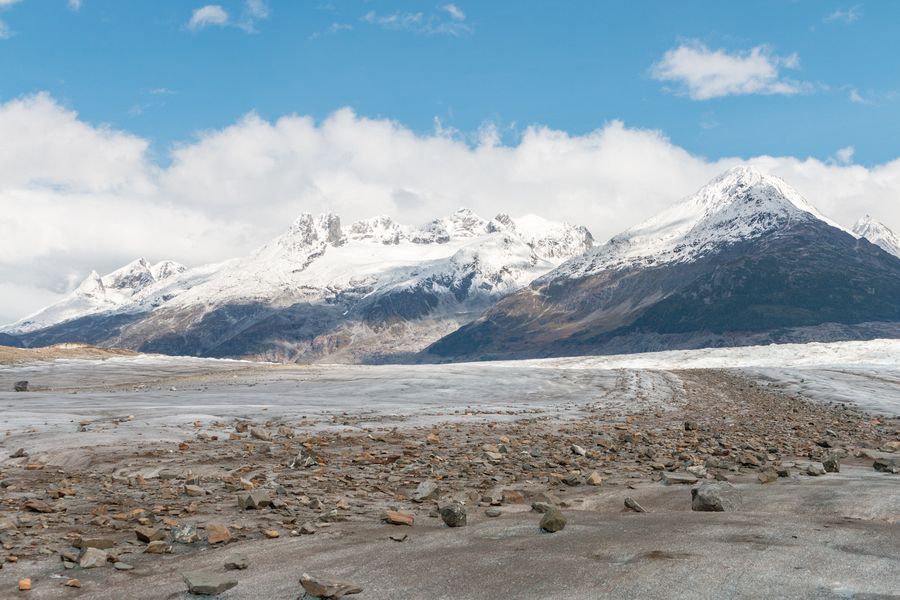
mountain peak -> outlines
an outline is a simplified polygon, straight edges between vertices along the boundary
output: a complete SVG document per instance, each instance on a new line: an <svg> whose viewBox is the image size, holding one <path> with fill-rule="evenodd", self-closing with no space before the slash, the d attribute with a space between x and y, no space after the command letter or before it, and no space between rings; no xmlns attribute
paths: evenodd
<svg viewBox="0 0 900 600"><path fill-rule="evenodd" d="M880 247L887 252L895 256L900 257L900 238L889 228L879 221L866 214L855 223L851 231L855 236L866 239L870 242Z"/></svg>
<svg viewBox="0 0 900 600"><path fill-rule="evenodd" d="M836 228L840 227L820 214L802 195L779 178L766 174L753 166L741 165L726 171L713 179L693 194L646 221L614 237L605 245L563 266L574 277L581 277L604 269L691 261L715 249L755 238L790 227L797 223L809 220L820 220Z"/></svg>

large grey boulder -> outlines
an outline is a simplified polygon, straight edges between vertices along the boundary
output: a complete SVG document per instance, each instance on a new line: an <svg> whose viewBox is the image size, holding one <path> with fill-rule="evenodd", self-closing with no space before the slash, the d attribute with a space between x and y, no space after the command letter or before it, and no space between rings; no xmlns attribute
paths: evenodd
<svg viewBox="0 0 900 600"><path fill-rule="evenodd" d="M692 499L692 503L691 507L693 511L710 511L714 512L735 511L740 505L742 501L742 497L739 491L735 487L728 483L724 482L705 482L691 489Z"/></svg>

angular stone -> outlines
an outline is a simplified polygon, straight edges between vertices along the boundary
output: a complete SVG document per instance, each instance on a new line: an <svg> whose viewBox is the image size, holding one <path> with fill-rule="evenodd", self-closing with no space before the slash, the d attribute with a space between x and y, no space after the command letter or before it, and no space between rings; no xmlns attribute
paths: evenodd
<svg viewBox="0 0 900 600"><path fill-rule="evenodd" d="M165 541L157 540L149 543L145 548L145 552L151 554L163 554L167 552L170 548Z"/></svg>
<svg viewBox="0 0 900 600"><path fill-rule="evenodd" d="M419 503L437 497L440 488L436 482L429 480L425 480L420 483L412 496L412 501Z"/></svg>
<svg viewBox="0 0 900 600"><path fill-rule="evenodd" d="M566 526L567 520L558 508L553 507L546 512L545 512L540 522L540 528L544 531L551 533L554 533L562 530Z"/></svg>
<svg viewBox="0 0 900 600"><path fill-rule="evenodd" d="M831 473L835 473L840 471L840 464L838 456L834 452L830 452L823 457L822 464L826 472Z"/></svg>
<svg viewBox="0 0 900 600"><path fill-rule="evenodd" d="M603 480L597 471L593 471L586 480L586 484L593 486L598 486L602 485Z"/></svg>
<svg viewBox="0 0 900 600"><path fill-rule="evenodd" d="M818 462L814 462L807 465L806 469L806 473L811 476L820 476L825 474L826 470L823 464Z"/></svg>
<svg viewBox="0 0 900 600"><path fill-rule="evenodd" d="M114 569L121 571L128 571L133 569L134 567L131 565L127 563L121 562L115 562L113 565Z"/></svg>
<svg viewBox="0 0 900 600"><path fill-rule="evenodd" d="M14 382L14 392L27 392L28 390L29 382L24 380L20 381Z"/></svg>
<svg viewBox="0 0 900 600"><path fill-rule="evenodd" d="M272 436L270 432L266 429L261 427L251 427L250 430L250 435L254 438L263 441L272 441Z"/></svg>
<svg viewBox="0 0 900 600"><path fill-rule="evenodd" d="M485 510L485 515L490 518L494 518L502 516L502 512L499 508L491 507Z"/></svg>
<svg viewBox="0 0 900 600"><path fill-rule="evenodd" d="M440 510L440 516L444 523L449 527L461 527L467 525L467 513L465 507L457 503L444 506Z"/></svg>
<svg viewBox="0 0 900 600"><path fill-rule="evenodd" d="M267 493L261 490L253 490L255 491L241 493L237 495L238 504L241 509L257 509L266 507L271 505L271 500Z"/></svg>
<svg viewBox="0 0 900 600"><path fill-rule="evenodd" d="M414 516L410 514L397 511L389 511L384 512L383 520L392 525L401 525L412 526L414 523Z"/></svg>
<svg viewBox="0 0 900 600"><path fill-rule="evenodd" d="M586 450L582 447L576 444L572 444L570 448L571 452L576 455L582 457L586 456Z"/></svg>
<svg viewBox="0 0 900 600"><path fill-rule="evenodd" d="M362 588L352 583L316 577L303 573L300 578L300 582L306 594L317 598L328 599L338 599L350 595L362 593Z"/></svg>
<svg viewBox="0 0 900 600"><path fill-rule="evenodd" d="M238 581L226 575L210 573L191 572L182 574L183 579L187 586L190 593L196 595L217 595L235 587L238 585Z"/></svg>
<svg viewBox="0 0 900 600"><path fill-rule="evenodd" d="M316 533L317 529L313 523L307 521L302 524L299 530L301 535L312 535Z"/></svg>
<svg viewBox="0 0 900 600"><path fill-rule="evenodd" d="M88 548L107 549L113 548L115 546L115 542L111 539L107 538L93 537L82 537L77 538L73 545L77 548L84 549Z"/></svg>
<svg viewBox="0 0 900 600"><path fill-rule="evenodd" d="M684 484L688 485L697 483L698 480L696 476L688 473L672 472L663 472L661 476L660 482L665 485Z"/></svg>
<svg viewBox="0 0 900 600"><path fill-rule="evenodd" d="M758 473L757 478L761 484L765 484L770 483L778 479L779 477L778 471L772 467L768 467L763 469Z"/></svg>
<svg viewBox="0 0 900 600"><path fill-rule="evenodd" d="M900 474L900 458L894 457L887 458L882 457L874 459L873 466L874 470L887 473Z"/></svg>
<svg viewBox="0 0 900 600"><path fill-rule="evenodd" d="M147 543L165 539L166 535L165 531L149 527L139 527L134 530L136 538L140 541Z"/></svg>
<svg viewBox="0 0 900 600"><path fill-rule="evenodd" d="M231 532L225 525L216 523L210 523L206 525L207 542L211 545L221 543L225 543L231 540Z"/></svg>
<svg viewBox="0 0 900 600"><path fill-rule="evenodd" d="M103 550L95 548L87 548L83 552L79 561L79 566L84 569L100 567L106 564L108 557L107 553Z"/></svg>
<svg viewBox="0 0 900 600"><path fill-rule="evenodd" d="M249 560L245 556L241 555L237 555L225 563L224 566L226 570L246 570L249 566Z"/></svg>
<svg viewBox="0 0 900 600"><path fill-rule="evenodd" d="M741 494L735 487L728 483L724 482L705 482L691 489L692 499L691 507L693 511L705 511L712 512L735 511L739 507L742 500Z"/></svg>
<svg viewBox="0 0 900 600"><path fill-rule="evenodd" d="M206 495L206 490L198 485L184 485L184 491L186 495L194 497L201 497Z"/></svg>
<svg viewBox="0 0 900 600"><path fill-rule="evenodd" d="M630 510L639 513L643 513L647 512L636 500L631 497L626 497L624 501L624 506Z"/></svg>

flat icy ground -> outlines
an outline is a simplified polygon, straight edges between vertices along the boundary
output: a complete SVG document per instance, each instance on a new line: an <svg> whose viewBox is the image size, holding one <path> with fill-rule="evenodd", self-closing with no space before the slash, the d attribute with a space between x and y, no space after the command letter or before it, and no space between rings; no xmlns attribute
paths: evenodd
<svg viewBox="0 0 900 600"><path fill-rule="evenodd" d="M197 570L238 581L223 600L297 599L300 573L348 580L364 588L359 599L713 599L788 598L900 600L900 475L873 471L873 459L890 460L900 449L900 342L878 341L674 352L627 356L422 366L292 366L157 356L119 356L103 360L61 360L0 366L0 598L188 599L180 573ZM743 496L735 513L691 512L691 485L663 485L662 478L729 480ZM74 543L79 536L104 540L110 560L97 568L80 568ZM559 505L569 522L555 534L541 533L534 501ZM464 504L469 515L466 528L444 527L436 510L450 501ZM250 487L267 495L274 505L256 510L240 510L235 494ZM411 528L381 522L388 508L415 516ZM153 528L164 540L154 550L134 535L138 526ZM818 461L837 456L841 472L814 476ZM250 559L246 571L226 571L223 564L239 554ZM230 542L209 544L216 526L229 528ZM622 508L628 496L648 509L640 515ZM195 526L195 538L179 544L175 531ZM416 499L422 483L437 485L438 492ZM15 591L23 577L32 578L32 591ZM11 391L18 380L29 380L30 392ZM63 586L70 577L79 579L81 588ZM115 559L134 569L113 569Z"/></svg>

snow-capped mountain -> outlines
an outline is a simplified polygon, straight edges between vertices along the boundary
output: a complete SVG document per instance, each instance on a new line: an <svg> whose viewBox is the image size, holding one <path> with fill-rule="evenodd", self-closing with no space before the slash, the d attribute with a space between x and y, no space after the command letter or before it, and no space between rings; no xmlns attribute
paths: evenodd
<svg viewBox="0 0 900 600"><path fill-rule="evenodd" d="M140 258L102 277L96 271L92 271L70 295L59 302L0 330L9 334L20 334L30 332L72 319L127 307L142 296L142 292L153 286L184 272L186 267L169 259L152 265L146 259Z"/></svg>
<svg viewBox="0 0 900 600"><path fill-rule="evenodd" d="M770 233L788 229L794 225L805 221L818 220L840 229L840 226L823 216L797 192L780 179L763 175L757 168L740 166L729 170L712 180L696 193L646 221L615 236L606 244L585 255L567 263L559 272L570 277L583 277L611 268L646 267L679 262L690 262L728 246L754 239Z"/></svg>
<svg viewBox="0 0 900 600"><path fill-rule="evenodd" d="M786 183L748 166L729 170L671 208L552 270L519 292L500 301L478 319L429 347L432 356L455 357L485 357L622 352L812 339L851 339L878 331L887 336L900 332L900 261L828 220Z"/></svg>
<svg viewBox="0 0 900 600"><path fill-rule="evenodd" d="M859 237L864 238L895 256L900 257L900 238L890 229L880 222L867 215L858 220L852 229L852 232Z"/></svg>
<svg viewBox="0 0 900 600"><path fill-rule="evenodd" d="M471 319L497 299L516 291L564 260L591 249L593 241L587 229L530 216L515 220L504 214L487 221L466 208L417 228L400 225L385 215L342 226L337 215L301 215L286 232L246 257L187 270L171 261L152 265L141 259L101 278L95 272L65 300L2 330L31 345L68 341L81 341L175 354L264 357L272 359L307 360L328 356L334 359L357 360L365 355L415 351Z"/></svg>

